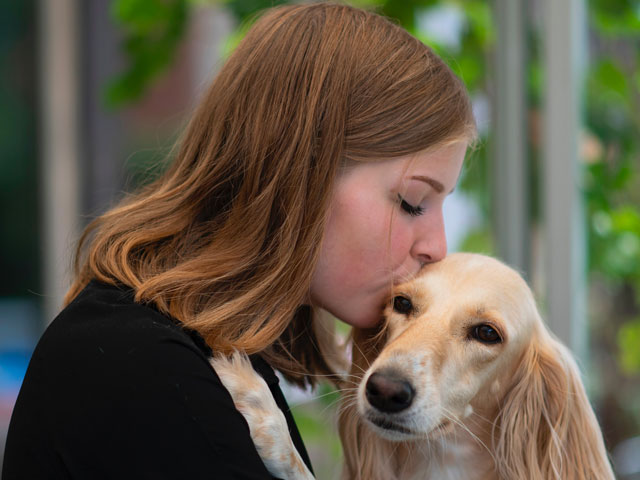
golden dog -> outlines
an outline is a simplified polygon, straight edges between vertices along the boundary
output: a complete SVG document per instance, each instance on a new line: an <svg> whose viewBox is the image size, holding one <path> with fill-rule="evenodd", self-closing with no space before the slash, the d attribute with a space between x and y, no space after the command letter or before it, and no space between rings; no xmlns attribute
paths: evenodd
<svg viewBox="0 0 640 480"><path fill-rule="evenodd" d="M602 437L571 353L549 333L539 314L531 291L520 275L495 259L475 254L454 254L437 263L427 265L417 278L394 288L382 329L353 331L353 360L350 379L356 377L358 386L345 395L338 423L345 456L344 478L363 480L421 479L584 480L614 479ZM289 480L313 479L300 459L282 424L284 418L267 391L256 390L255 378L249 382L243 375L256 376L247 360L238 355L233 361L214 359L212 364L229 390L240 411L248 418L253 440L272 475Z"/></svg>

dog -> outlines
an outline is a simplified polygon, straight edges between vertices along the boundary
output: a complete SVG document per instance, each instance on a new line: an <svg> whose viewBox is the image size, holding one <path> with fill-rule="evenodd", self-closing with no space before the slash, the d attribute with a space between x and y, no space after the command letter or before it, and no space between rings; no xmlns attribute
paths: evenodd
<svg viewBox="0 0 640 480"><path fill-rule="evenodd" d="M358 384L343 396L338 426L344 450L344 478L356 480L472 479L485 480L614 480L598 423L581 382L579 370L569 350L552 335L541 320L532 292L519 274L494 258L461 252L424 267L418 277L394 288L380 328L368 330L356 329L352 332L352 367L344 385ZM307 480L313 478L298 455L288 435L286 423L267 387L244 356L238 353L231 358L217 357L211 363L248 422L257 449L272 475L287 480Z"/></svg>

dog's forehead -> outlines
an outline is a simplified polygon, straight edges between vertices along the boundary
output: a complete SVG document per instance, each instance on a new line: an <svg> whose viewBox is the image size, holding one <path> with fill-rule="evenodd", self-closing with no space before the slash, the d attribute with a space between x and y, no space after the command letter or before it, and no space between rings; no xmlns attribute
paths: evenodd
<svg viewBox="0 0 640 480"><path fill-rule="evenodd" d="M439 262L428 265L424 268L419 277L421 279L423 288L427 287L437 289L439 284L444 288L464 288L470 290L481 290L486 294L493 290L503 291L507 289L529 290L521 276L514 270L503 263L491 257L477 254L463 253L457 253L450 255Z"/></svg>
<svg viewBox="0 0 640 480"><path fill-rule="evenodd" d="M469 309L478 308L502 310L511 306L519 309L523 302L529 304L533 301L529 288L520 275L508 266L493 258L476 254L458 253L450 255L441 261L426 266L416 278L399 286L397 290L411 296L412 302L433 307L439 306L443 308L455 307Z"/></svg>

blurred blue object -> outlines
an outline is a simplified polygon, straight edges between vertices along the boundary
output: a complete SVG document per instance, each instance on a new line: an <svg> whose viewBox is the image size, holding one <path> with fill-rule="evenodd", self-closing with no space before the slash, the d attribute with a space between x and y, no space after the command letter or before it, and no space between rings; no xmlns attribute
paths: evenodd
<svg viewBox="0 0 640 480"><path fill-rule="evenodd" d="M15 400L27 369L31 354L31 350L26 351L22 350L8 351L0 352L0 397L3 397Z"/></svg>
<svg viewBox="0 0 640 480"><path fill-rule="evenodd" d="M2 467L5 440L12 410L16 400L34 348L44 328L44 323L41 316L39 303L37 298L5 298L0 298L0 471Z"/></svg>
<svg viewBox="0 0 640 480"><path fill-rule="evenodd" d="M35 299L3 298L0 302L0 400L4 405L8 403L12 405L15 400L26 371L30 357L43 328L38 304Z"/></svg>
<svg viewBox="0 0 640 480"><path fill-rule="evenodd" d="M628 480L635 480L640 479L640 436L636 436L628 439L622 442L616 446L613 452L614 465L621 479Z"/></svg>
<svg viewBox="0 0 640 480"><path fill-rule="evenodd" d="M0 352L4 351L25 350L32 350L44 327L41 317L38 302L30 298L14 298L0 297Z"/></svg>

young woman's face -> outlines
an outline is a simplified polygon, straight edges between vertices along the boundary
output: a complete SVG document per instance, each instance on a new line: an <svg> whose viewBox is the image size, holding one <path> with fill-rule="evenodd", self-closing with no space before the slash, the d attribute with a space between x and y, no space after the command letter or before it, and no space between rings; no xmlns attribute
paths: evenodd
<svg viewBox="0 0 640 480"><path fill-rule="evenodd" d="M415 275L423 264L438 261L445 256L447 250L442 209L445 198L454 188L460 173L467 145L462 142L421 153L383 161L358 164L344 172L337 180L318 262L312 278L310 294L311 303L323 308L347 324L358 327L371 327L378 323L392 285L400 283Z"/></svg>

